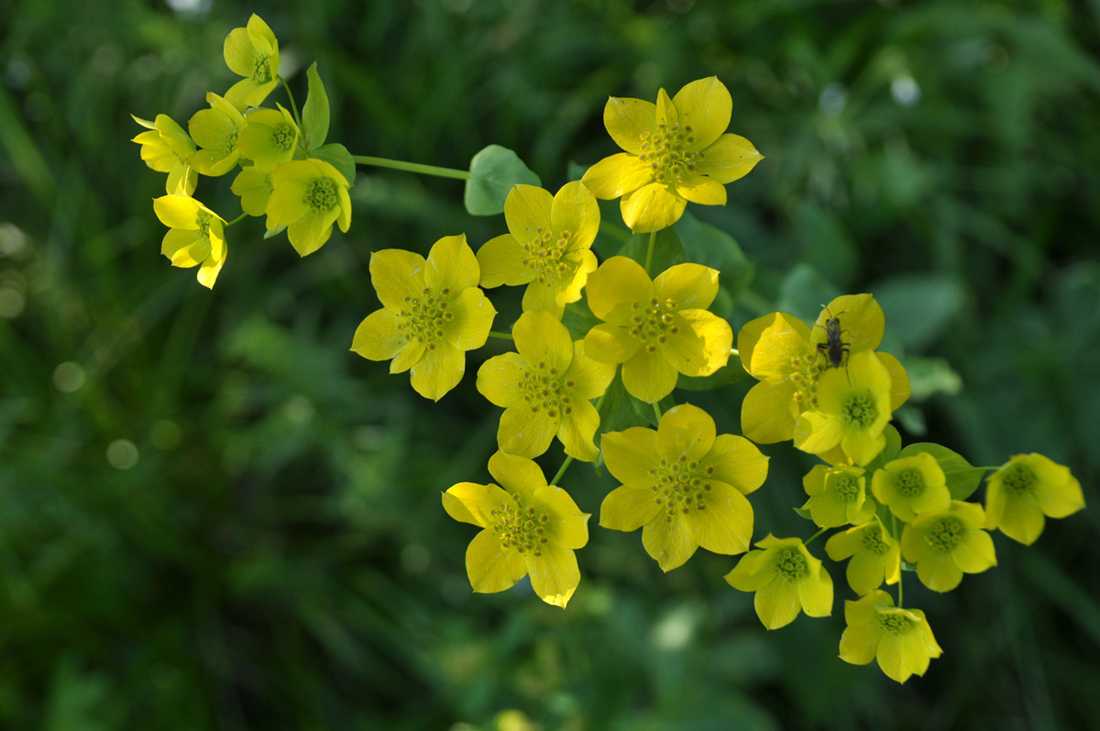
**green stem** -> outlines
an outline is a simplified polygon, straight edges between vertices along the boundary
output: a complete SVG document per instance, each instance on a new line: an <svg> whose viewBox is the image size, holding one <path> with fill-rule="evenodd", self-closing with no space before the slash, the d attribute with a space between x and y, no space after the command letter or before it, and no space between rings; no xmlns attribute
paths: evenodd
<svg viewBox="0 0 1100 731"><path fill-rule="evenodd" d="M651 232L648 244L645 266L645 270L648 275L652 276L651 269L653 254L654 254L656 235L657 237L657 231Z"/></svg>
<svg viewBox="0 0 1100 731"><path fill-rule="evenodd" d="M739 350L735 348L731 348L730 351L730 356L733 357L739 357Z"/></svg>
<svg viewBox="0 0 1100 731"><path fill-rule="evenodd" d="M603 221L600 222L600 231L624 243L628 242L631 238L631 234L628 230L611 223Z"/></svg>
<svg viewBox="0 0 1100 731"><path fill-rule="evenodd" d="M491 337L512 341L514 340L513 336L509 333L506 333L494 331L489 331L489 337Z"/></svg>
<svg viewBox="0 0 1100 731"><path fill-rule="evenodd" d="M811 543L828 530L828 528L822 528L804 542L804 545L808 547Z"/></svg>
<svg viewBox="0 0 1100 731"><path fill-rule="evenodd" d="M353 159L357 164L374 166L407 171L426 175L465 180L472 177L469 171L422 164L369 156L353 155Z"/></svg>
<svg viewBox="0 0 1100 731"><path fill-rule="evenodd" d="M659 406L657 402L654 402L652 405L658 423L660 422L662 417L662 413Z"/></svg>
<svg viewBox="0 0 1100 731"><path fill-rule="evenodd" d="M281 75L277 77L282 84L287 94L295 121L298 126L299 130L302 130L302 124L294 97L286 80Z"/></svg>
<svg viewBox="0 0 1100 731"><path fill-rule="evenodd" d="M556 486L574 459L571 455L565 461L553 479L549 484L551 486Z"/></svg>
<svg viewBox="0 0 1100 731"><path fill-rule="evenodd" d="M898 595L897 608L903 608L903 576L905 572L899 572L898 587Z"/></svg>
<svg viewBox="0 0 1100 731"><path fill-rule="evenodd" d="M237 223L249 215L243 211L239 216L235 218L231 221L227 222L224 227L229 227Z"/></svg>

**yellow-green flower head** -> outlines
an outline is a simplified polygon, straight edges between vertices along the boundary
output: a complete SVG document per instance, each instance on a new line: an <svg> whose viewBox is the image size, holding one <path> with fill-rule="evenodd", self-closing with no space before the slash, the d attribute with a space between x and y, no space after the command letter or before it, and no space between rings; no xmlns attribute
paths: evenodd
<svg viewBox="0 0 1100 731"><path fill-rule="evenodd" d="M708 205L724 205L726 201L725 185L746 175L763 157L746 138L725 132L730 122L733 101L726 87L715 77L689 82L671 100L663 88L659 90L657 104L637 99L611 97L605 106L604 123L611 137L625 152L608 157L592 166L581 180L600 199L612 199L622 196L621 209L624 222L636 233L651 232L671 226L682 216L687 201Z"/></svg>
<svg viewBox="0 0 1100 731"><path fill-rule="evenodd" d="M922 610L896 608L891 595L878 589L858 601L845 601L845 617L847 625L840 642L840 658L851 664L866 665L877 658L879 666L886 675L897 682L903 683L913 674L924 676L932 658L938 658L942 653Z"/></svg>
<svg viewBox="0 0 1100 731"><path fill-rule="evenodd" d="M939 512L949 509L951 496L946 484L946 476L936 459L930 454L922 452L916 455L891 461L875 472L872 478L872 492L879 502L889 507L892 513L904 522L912 521L917 514L925 512Z"/></svg>
<svg viewBox="0 0 1100 731"><path fill-rule="evenodd" d="M803 486L809 498L803 507L810 510L812 520L821 528L838 527L849 523L858 525L867 522L875 513L877 505L873 499L869 499L863 469L858 467L830 467L817 464L803 479Z"/></svg>
<svg viewBox="0 0 1100 731"><path fill-rule="evenodd" d="M370 360L391 360L390 373L401 373L411 369L411 385L422 396L437 401L459 383L465 371L465 352L484 346L496 311L477 285L480 277L477 261L464 235L443 237L434 244L427 259L415 253L395 248L372 253L370 264L372 282L383 307L363 320L355 334L351 350Z"/></svg>
<svg viewBox="0 0 1100 731"><path fill-rule="evenodd" d="M257 217L265 214L266 208L274 189L269 172L262 172L253 166L242 168L231 185L232 192L240 197L242 210L249 215ZM272 230L276 227L271 225L269 220L268 230Z"/></svg>
<svg viewBox="0 0 1100 731"><path fill-rule="evenodd" d="M662 417L656 431L639 427L604 434L600 443L608 471L623 484L605 497L600 510L600 526L628 532L642 528L643 547L665 572L683 565L700 546L717 554L732 555L747 551L753 530L753 509L745 496L760 487L767 477L768 458L745 438L729 434L717 435L714 420L700 408L687 404L670 408Z"/></svg>
<svg viewBox="0 0 1100 731"><path fill-rule="evenodd" d="M1085 503L1080 483L1065 466L1059 465L1042 454L1015 455L988 479L986 498L986 528L990 530L998 528L1006 535L1019 542L1029 545L1037 539L1045 525L1045 517L1064 518L1084 508Z"/></svg>
<svg viewBox="0 0 1100 731"><path fill-rule="evenodd" d="M738 333L738 349L744 370L761 382L751 389L742 403L742 432L756 443L775 443L793 438L794 426L803 412L817 407L818 379L831 366L817 346L826 342L825 321L831 313L840 320L843 342L848 345L850 355L875 349L881 341L884 329L884 319L881 308L869 294L839 296L824 308L813 328L787 313L773 313L747 323ZM878 357L891 375L891 410L898 408L909 396L909 381L903 367L893 356L879 352Z"/></svg>
<svg viewBox="0 0 1100 731"><path fill-rule="evenodd" d="M593 359L604 363L623 364L622 379L627 392L644 401L654 403L671 393L681 373L688 376L708 376L727 364L732 343L732 330L727 321L706 311L718 293L718 271L698 264L680 264L669 269L651 281L642 266L629 258L617 256L607 260L588 278L587 297L591 311L605 323L592 327L585 339L585 352Z"/></svg>
<svg viewBox="0 0 1100 731"><path fill-rule="evenodd" d="M227 251L224 233L225 220L198 201L188 196L178 195L167 195L154 199L154 210L160 221L170 229L162 241L162 253L170 259L173 266L185 268L200 266L197 277L200 284L212 289L225 261Z"/></svg>
<svg viewBox="0 0 1100 731"><path fill-rule="evenodd" d="M548 311L536 310L522 314L512 331L518 353L509 353L488 359L478 371L477 388L490 402L505 409L498 430L498 443L501 451L530 458L544 454L556 434L567 454L583 461L595 462L599 454L592 440L600 423L599 414L589 401L603 394L614 377L615 366L596 362L586 357L582 341L573 342L565 326Z"/></svg>
<svg viewBox="0 0 1100 731"><path fill-rule="evenodd" d="M299 137L299 130L291 114L280 104L277 109L254 109L245 118L245 125L236 142L241 155L252 161L258 171L269 172L279 163L291 161L295 152Z"/></svg>
<svg viewBox="0 0 1100 731"><path fill-rule="evenodd" d="M166 115L161 114L152 122L131 115L136 122L148 130L136 136L132 141L141 145L141 157L151 169L160 172L167 172L166 193L190 196L197 186L197 173L188 163L189 158L196 151L196 146L189 136L176 122Z"/></svg>
<svg viewBox="0 0 1100 731"><path fill-rule="evenodd" d="M800 538L777 539L770 534L756 544L757 548L742 557L737 566L725 576L728 583L739 591L756 592L754 604L758 617L767 629L777 629L791 623L802 610L810 617L830 616L833 602L833 584L829 575L823 568L820 560L811 555Z"/></svg>
<svg viewBox="0 0 1100 731"><path fill-rule="evenodd" d="M225 94L225 99L238 110L260 105L278 83L279 61L279 52L277 39L267 24L254 13L244 28L235 28L228 35L224 43L223 53L226 64L233 72L244 78L232 86Z"/></svg>
<svg viewBox="0 0 1100 731"><path fill-rule="evenodd" d="M830 537L825 546L826 554L835 562L850 558L845 575L850 586L857 594L864 595L881 586L884 580L887 584L896 584L900 579L900 543L886 529L877 516L867 522Z"/></svg>
<svg viewBox="0 0 1100 731"><path fill-rule="evenodd" d="M239 136L244 125L244 119L241 113L224 99L212 92L208 92L207 99L212 108L196 112L189 121L188 125L191 136L200 149L189 157L189 164L201 174L214 177L224 175L235 166L240 156L237 145Z"/></svg>
<svg viewBox="0 0 1100 731"><path fill-rule="evenodd" d="M794 435L794 446L802 451L817 454L830 463L837 464L847 461L856 465L866 465L878 455L885 445L884 428L891 418L890 373L874 352L864 351L851 355L847 367L838 369L831 368L820 375L817 392L817 408L803 413L795 424Z"/></svg>
<svg viewBox="0 0 1100 731"><path fill-rule="evenodd" d="M488 469L498 484L483 485L467 482L454 485L442 495L443 506L452 518L484 528L469 545L466 555L468 577L475 592L490 593L505 591L529 573L534 591L546 603L565 608L580 582L580 574L574 551L585 546L588 540L587 522L590 515L582 512L563 489L548 485L540 467L530 459L498 452L489 459Z"/></svg>
<svg viewBox="0 0 1100 731"><path fill-rule="evenodd" d="M280 225L287 225L290 242L303 258L320 248L331 236L333 223L338 223L342 232L348 232L351 216L351 202L348 194L349 184L342 174L328 162L314 159L287 162L276 165L271 174L272 192L265 210L268 216L268 228L272 229Z"/></svg>
<svg viewBox="0 0 1100 731"><path fill-rule="evenodd" d="M482 272L481 286L491 288L503 285L527 285L523 299L523 311L544 309L561 318L565 304L578 301L590 273L597 268L597 259L590 249L598 231L600 219L598 204L589 190L579 182L571 182L562 187L554 197L542 188L520 184L511 189L505 203L505 215L509 233L489 240L477 253Z"/></svg>
<svg viewBox="0 0 1100 731"><path fill-rule="evenodd" d="M917 575L925 585L938 593L953 590L961 581L963 573L980 573L997 564L991 536L983 529L985 514L980 505L955 500L946 511L919 514L904 528L901 539L902 554L906 561L917 566Z"/></svg>

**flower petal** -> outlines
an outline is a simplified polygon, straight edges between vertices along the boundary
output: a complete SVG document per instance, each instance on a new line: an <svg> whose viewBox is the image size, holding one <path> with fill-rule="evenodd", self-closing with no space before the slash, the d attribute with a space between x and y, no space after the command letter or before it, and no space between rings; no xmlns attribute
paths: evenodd
<svg viewBox="0 0 1100 731"><path fill-rule="evenodd" d="M767 478L769 458L761 453L755 445L744 437L727 434L717 436L710 451L701 462L706 467L712 468L711 478L733 486L746 496L761 486Z"/></svg>
<svg viewBox="0 0 1100 731"><path fill-rule="evenodd" d="M593 194L596 198L610 200L636 191L654 180L653 171L647 163L628 153L618 153L601 160L590 167L584 174L581 181Z"/></svg>
<svg viewBox="0 0 1100 731"><path fill-rule="evenodd" d="M719 270L693 263L684 263L669 268L656 277L653 282L655 296L661 302L672 301L676 306L669 304L670 309L678 310L705 309L709 308L719 292Z"/></svg>
<svg viewBox="0 0 1100 731"><path fill-rule="evenodd" d="M796 583L778 577L755 592L754 604L758 617L767 629L777 629L791 623L798 615L801 609L800 599Z"/></svg>
<svg viewBox="0 0 1100 731"><path fill-rule="evenodd" d="M505 203L505 218L509 231L519 244L526 244L536 237L540 230L549 230L551 226L551 213L553 197L549 192L539 187L525 184L516 184L508 194Z"/></svg>
<svg viewBox="0 0 1100 731"><path fill-rule="evenodd" d="M660 352L650 353L641 347L622 367L622 381L627 391L637 398L648 403L656 403L672 392L678 380L678 371Z"/></svg>
<svg viewBox="0 0 1100 731"><path fill-rule="evenodd" d="M380 300L384 307L398 313L408 308L407 301L424 296L425 287L423 275L426 261L419 254L401 249L386 249L371 253L369 265L372 283Z"/></svg>
<svg viewBox="0 0 1100 731"><path fill-rule="evenodd" d="M747 139L738 135L726 133L720 136L714 144L703 150L701 158L695 165L695 172L706 176L723 185L728 184L747 175L763 157Z"/></svg>
<svg viewBox="0 0 1100 731"><path fill-rule="evenodd" d="M505 549L491 529L484 529L469 544L466 555L466 565L469 579L474 591L478 593L493 593L503 591L511 587L528 573L527 565L522 555L514 549Z"/></svg>
<svg viewBox="0 0 1100 731"><path fill-rule="evenodd" d="M643 545L649 555L656 560L662 571L667 572L683 565L697 550L698 546L686 521L677 516L670 519L666 514L658 514L656 518L644 526L642 536Z"/></svg>
<svg viewBox="0 0 1100 731"><path fill-rule="evenodd" d="M459 383L465 371L465 354L445 341L437 342L435 349L428 348L424 352L424 356L411 368L411 382L413 389L426 398L437 401Z"/></svg>
<svg viewBox="0 0 1100 731"><path fill-rule="evenodd" d="M551 544L542 547L541 555L528 555L526 562L534 591L544 602L564 609L577 588L581 577L574 551Z"/></svg>
<svg viewBox="0 0 1100 731"><path fill-rule="evenodd" d="M600 397L604 394L614 378L616 370L614 364L602 363L589 358L586 354L584 341L575 341L574 346L574 359L564 375L564 380L573 382L572 393L573 398L586 400Z"/></svg>
<svg viewBox="0 0 1100 731"><path fill-rule="evenodd" d="M440 238L432 247L427 258L424 274L424 282L427 287L438 293L448 288L454 294L478 285L481 275L477 259L467 242L464 234Z"/></svg>
<svg viewBox="0 0 1100 731"><path fill-rule="evenodd" d="M477 258L481 273L480 286L487 288L493 288L503 285L515 286L529 283L536 278L537 273L525 265L528 255L522 247L511 234L505 234L491 239L481 246L477 253Z"/></svg>
<svg viewBox="0 0 1100 731"><path fill-rule="evenodd" d="M688 174L677 182L675 189L676 195L696 204L707 205L725 205L727 201L727 192L723 185L714 180L698 174Z"/></svg>
<svg viewBox="0 0 1100 731"><path fill-rule="evenodd" d="M627 484L614 490L604 498L600 508L599 526L613 530L632 532L654 520L664 509L654 502L654 494L651 488Z"/></svg>
<svg viewBox="0 0 1100 731"><path fill-rule="evenodd" d="M691 462L699 462L711 450L716 438L716 426L713 418L702 409L690 404L681 404L670 409L662 416L657 431L657 452L664 459L673 462L684 456Z"/></svg>
<svg viewBox="0 0 1100 731"><path fill-rule="evenodd" d="M514 325L512 333L517 350L531 368L555 378L565 373L572 361L574 352L573 343L566 327L551 314L543 309L523 313Z"/></svg>
<svg viewBox="0 0 1100 731"><path fill-rule="evenodd" d="M371 361L384 361L394 358L406 344L407 338L399 326L404 319L389 310L381 309L370 314L360 323L354 335L351 350Z"/></svg>
<svg viewBox="0 0 1100 731"><path fill-rule="evenodd" d="M659 350L666 360L673 364L678 372L694 377L711 375L728 363L733 339L732 329L727 321L705 310L698 309L681 311L673 315L673 326L679 331L668 335L666 341L659 345Z"/></svg>
<svg viewBox="0 0 1100 731"><path fill-rule="evenodd" d="M665 184L652 182L622 196L620 207L624 222L635 234L653 232L671 226L679 220L686 207L686 199L670 192Z"/></svg>
<svg viewBox="0 0 1100 731"><path fill-rule="evenodd" d="M747 498L737 489L722 482L711 480L707 482L710 489L704 493L706 509L694 510L685 516L695 540L703 548L714 553L733 555L748 551L753 529L753 510Z"/></svg>
<svg viewBox="0 0 1100 731"><path fill-rule="evenodd" d="M610 136L621 148L634 155L640 155L643 151L642 144L645 134L656 132L656 107L653 103L639 99L610 97L606 103L603 115L604 124Z"/></svg>
<svg viewBox="0 0 1100 731"><path fill-rule="evenodd" d="M444 509L453 519L481 527L487 527L495 521L494 511L511 500L510 495L495 484L483 485L464 481L453 486L443 493L442 500Z"/></svg>
<svg viewBox="0 0 1100 731"><path fill-rule="evenodd" d="M586 248L593 242L599 229L600 215L598 204L590 190L581 181L574 181L563 186L553 198L550 218L554 235L561 236L565 230L569 232L569 249Z"/></svg>
<svg viewBox="0 0 1100 731"><path fill-rule="evenodd" d="M482 291L476 287L470 287L460 291L457 297L452 295L450 311L455 315L453 320L444 324L445 340L460 351L468 351L482 347L487 341L496 313L495 309Z"/></svg>
<svg viewBox="0 0 1100 731"><path fill-rule="evenodd" d="M609 432L602 435L601 448L608 471L623 484L650 487L653 479L651 473L659 461L656 431L641 427L633 427L621 432Z"/></svg>
<svg viewBox="0 0 1100 731"><path fill-rule="evenodd" d="M579 549L585 546L588 540L587 522L591 515L581 511L572 498L564 489L556 486L544 486L538 488L533 495L532 502L543 509L551 517L546 526L546 536L549 543L571 549Z"/></svg>
<svg viewBox="0 0 1100 731"><path fill-rule="evenodd" d="M791 415L789 407L796 389L789 380L774 381L770 379L752 387L742 402L741 427L743 434L752 441L761 444L775 443L792 439L796 420Z"/></svg>
<svg viewBox="0 0 1100 731"><path fill-rule="evenodd" d="M626 327L607 324L600 324L591 328L584 340L585 351L592 359L605 364L617 364L631 359L641 346L641 341L637 338L631 336Z"/></svg>
<svg viewBox="0 0 1100 731"><path fill-rule="evenodd" d="M641 265L626 257L616 256L608 259L595 271L588 276L587 299L590 308L594 315L604 321L619 325L631 325L631 321L636 305L648 304L655 294L654 285Z"/></svg>
<svg viewBox="0 0 1100 731"><path fill-rule="evenodd" d="M684 86L672 100L679 114L679 122L684 132L694 136L694 141L687 149L693 151L702 150L716 141L729 127L732 111L732 98L727 88L715 76L691 82Z"/></svg>
<svg viewBox="0 0 1100 731"><path fill-rule="evenodd" d="M589 462L595 462L600 454L592 441L600 423L599 413L591 403L586 400L572 402L571 411L563 413L557 433L567 455L579 460Z"/></svg>
<svg viewBox="0 0 1100 731"><path fill-rule="evenodd" d="M498 483L509 492L519 495L525 499L534 499L540 489L547 487L547 481L541 469L534 461L523 457L498 451L491 456L488 463L489 472Z"/></svg>
<svg viewBox="0 0 1100 731"><path fill-rule="evenodd" d="M525 403L520 403L506 409L501 417L497 434L498 445L503 452L530 458L540 456L546 452L558 430L561 420L561 413L556 413L552 418L545 409L534 410L532 406Z"/></svg>
<svg viewBox="0 0 1100 731"><path fill-rule="evenodd" d="M479 392L494 405L505 408L523 404L523 392L522 384L527 373L527 367L519 353L510 352L487 359L478 370L476 386Z"/></svg>

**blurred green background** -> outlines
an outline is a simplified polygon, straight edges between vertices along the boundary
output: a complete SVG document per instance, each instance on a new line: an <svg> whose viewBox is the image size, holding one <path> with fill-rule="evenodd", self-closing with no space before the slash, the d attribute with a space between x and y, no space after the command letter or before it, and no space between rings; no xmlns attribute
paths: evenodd
<svg viewBox="0 0 1100 731"><path fill-rule="evenodd" d="M1100 716L1100 552L1097 547L1100 410L1100 3L786 0L441 0L287 3L0 0L0 700L0 727L15 729L426 729L507 727L521 716L545 729L912 728L1087 728ZM721 579L736 561L704 552L667 576L644 554L638 535L593 529L579 590L566 612L541 603L525 585L495 596L471 595L462 557L475 530L444 515L439 493L460 480L485 481L499 412L476 393L471 375L500 345L470 354L465 381L437 405L417 397L404 377L347 352L357 323L377 306L366 267L371 251L397 246L425 253L437 238L465 231L474 247L505 230L503 219L466 216L459 182L371 169L359 174L351 231L301 261L283 236L265 241L257 219L231 228L228 262L213 293L158 254L163 230L150 207L165 178L141 163L130 114L186 119L235 80L222 61L222 39L256 11L273 27L299 104L305 99L304 69L316 58L334 107L331 135L354 152L462 168L487 143L514 148L552 191L568 180L569 163L589 164L617 150L601 126L608 95L644 97L716 74L733 92L733 131L750 138L768 159L729 188L729 206L689 210L734 236L754 266L754 279L725 313L735 326L776 307L810 318L833 293L872 291L887 309L888 343L915 376L913 405L896 416L906 441L937 440L979 464L999 464L1013 453L1039 451L1073 468L1091 509L1053 523L1031 549L995 535L1000 566L936 596L907 576L906 604L923 608L946 654L901 687L872 667L850 667L836 657L843 620L843 567L829 563L838 590L833 615L767 633L744 596ZM770 481L754 497L757 534L810 535L793 511L810 461L787 445L773 445ZM707 407L723 431L738 433L742 385L676 396ZM576 463L563 483L592 514L614 481ZM197 195L229 219L239 210L227 179L202 181Z"/></svg>

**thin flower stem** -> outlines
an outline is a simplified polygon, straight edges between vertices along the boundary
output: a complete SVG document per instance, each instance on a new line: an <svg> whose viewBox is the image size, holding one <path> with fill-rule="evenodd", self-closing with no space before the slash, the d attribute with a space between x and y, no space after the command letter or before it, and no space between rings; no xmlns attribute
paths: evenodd
<svg viewBox="0 0 1100 731"><path fill-rule="evenodd" d="M353 159L357 164L374 166L407 171L427 175L456 179L468 179L472 177L469 171L408 162L370 156L352 155Z"/></svg>
<svg viewBox="0 0 1100 731"><path fill-rule="evenodd" d="M600 226L600 231L624 243L630 240L631 234L628 230L611 223L605 221L601 221Z"/></svg>
<svg viewBox="0 0 1100 731"><path fill-rule="evenodd" d="M549 484L551 486L556 486L574 459L572 456L568 456L557 473Z"/></svg>
<svg viewBox="0 0 1100 731"><path fill-rule="evenodd" d="M287 94L295 121L300 131L302 128L302 124L294 97L286 80L281 75L277 77L282 84Z"/></svg>
<svg viewBox="0 0 1100 731"><path fill-rule="evenodd" d="M512 341L514 340L513 336L509 333L506 333L494 331L489 331L489 337L491 337Z"/></svg>
<svg viewBox="0 0 1100 731"><path fill-rule="evenodd" d="M648 244L645 266L645 270L648 275L652 276L651 269L653 255L654 253L657 231L651 232Z"/></svg>
<svg viewBox="0 0 1100 731"><path fill-rule="evenodd" d="M804 546L808 546L815 540L829 529L827 528L822 528L804 542Z"/></svg>
<svg viewBox="0 0 1100 731"><path fill-rule="evenodd" d="M249 215L243 211L239 216L230 221L225 224L225 227L229 227L237 223Z"/></svg>
<svg viewBox="0 0 1100 731"><path fill-rule="evenodd" d="M905 572L900 572L898 582L898 595L897 608L903 608L903 576Z"/></svg>
<svg viewBox="0 0 1100 731"><path fill-rule="evenodd" d="M658 424L662 418L662 413L658 404L655 401L652 405Z"/></svg>
<svg viewBox="0 0 1100 731"><path fill-rule="evenodd" d="M898 577L898 595L897 608L903 608L903 581L904 571L900 571ZM891 531L895 538L900 539L900 537L897 522L897 516L891 512Z"/></svg>

